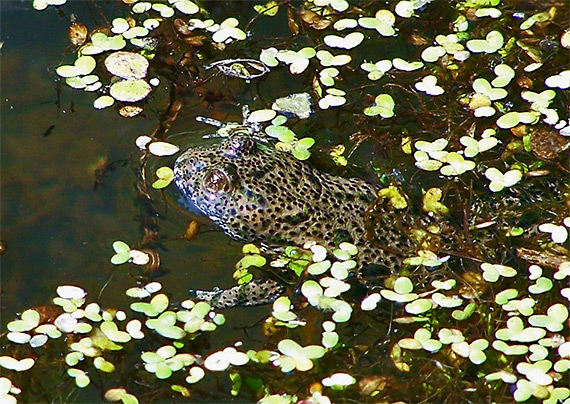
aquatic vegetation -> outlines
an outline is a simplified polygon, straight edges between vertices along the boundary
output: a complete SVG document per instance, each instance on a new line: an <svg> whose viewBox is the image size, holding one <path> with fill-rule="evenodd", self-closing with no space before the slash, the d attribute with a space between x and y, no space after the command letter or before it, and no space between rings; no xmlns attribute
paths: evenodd
<svg viewBox="0 0 570 404"><path fill-rule="evenodd" d="M405 217L423 210L432 221L429 233L414 227L408 236L417 238L417 252L402 258L403 272L395 275L362 271L357 247L345 242L330 250L317 244L285 247L279 259L265 254L256 246L245 245L233 276L239 286L259 279L260 270L274 270L290 288L264 312L263 339L218 345L215 336L227 319L205 302L178 299L145 272L136 284L125 287L127 296L138 300L122 310L103 309L80 288L68 284L60 287L47 315L39 308L25 309L17 319L6 324L9 349L0 361L10 378L0 377L0 397L11 403L22 393L13 384L27 386L25 376L51 355L65 357L65 371L78 388L89 388L100 375L108 386L119 386L119 375L128 370L125 387L106 389L105 400L128 403L189 397L215 373L226 378L227 392L264 403L328 403L339 397L362 402L431 400L454 402L466 395L470 401L538 400L546 403L567 402L570 346L567 340L570 263L567 248L569 221L564 195L552 204L554 193L526 202L528 186L537 177L564 175L564 145L554 148L550 139L568 135L567 97L568 71L559 65L561 52L549 50L545 40L567 49L568 34L561 34L563 8L558 4L529 15L508 1L484 0L455 2L399 1L392 5L357 4L343 0L315 0L296 5L279 3L251 4L251 22L218 12L211 15L190 0L132 1L126 14L110 20L109 30L89 32L85 43L76 47L76 58L56 68L56 73L69 87L98 94L93 104L98 109L115 107L123 116L136 117L170 85L174 102L203 103L202 95L187 95L197 87L205 95L222 82L237 103L245 98L230 91L280 75L295 90L247 94L255 110L244 115L243 124L201 120L218 126L217 137L242 129L303 161L318 153L342 169L358 167L357 155L363 152L384 185L376 202L390 205ZM174 176L167 159L180 151L177 138L166 138L167 124L159 132L138 137L135 143L144 156L161 161L152 173L152 187L166 191ZM446 218L462 223L452 234L463 232L500 252L495 258L446 251L439 242L447 235ZM152 258L142 242L139 250L116 240L110 262L115 265L135 264L134 271L147 271ZM258 42L256 20L286 16L291 38ZM510 219L508 209L493 208L501 198L512 204L515 197L537 209L518 210L522 218ZM381 61L369 61L371 46L387 46ZM62 5L64 1L34 1L35 9ZM225 59L226 54L259 55L259 59ZM421 31L437 15L447 23ZM383 168L376 154L389 155L390 165ZM313 123L318 116L335 117L316 127ZM163 119L174 121L179 110L171 109ZM491 226L494 238L484 238L484 227ZM147 387L160 393L142 398ZM533 248L524 258L516 248ZM326 131L335 133L327 140L320 135ZM369 155L362 144L374 144ZM540 154L541 139L548 153ZM556 61L546 72L544 64Z"/></svg>

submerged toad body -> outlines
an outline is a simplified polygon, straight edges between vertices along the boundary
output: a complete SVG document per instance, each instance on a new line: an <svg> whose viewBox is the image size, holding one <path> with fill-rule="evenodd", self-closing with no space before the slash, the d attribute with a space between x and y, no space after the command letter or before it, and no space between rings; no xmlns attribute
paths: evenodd
<svg viewBox="0 0 570 404"><path fill-rule="evenodd" d="M310 239L331 249L344 240L359 246L361 263L380 265L390 270L397 270L411 242L397 229L396 216L388 211L382 218L383 225L382 243L371 244L367 211L377 199L377 192L373 185L358 179L349 179L322 173L307 163L299 161L287 153L274 150L272 146L256 140L248 133L239 132L228 137L218 145L213 146L190 148L177 159L174 170L176 184L186 201L214 221L232 239L243 242L257 242L267 249L274 250L285 245L301 245ZM379 226L376 219L374 227Z"/></svg>

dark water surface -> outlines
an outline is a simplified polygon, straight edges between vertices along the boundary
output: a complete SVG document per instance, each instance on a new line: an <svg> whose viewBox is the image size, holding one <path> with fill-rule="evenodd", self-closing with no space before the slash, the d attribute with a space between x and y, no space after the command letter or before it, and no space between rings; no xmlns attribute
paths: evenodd
<svg viewBox="0 0 570 404"><path fill-rule="evenodd" d="M1 123L1 238L8 246L1 258L1 316L2 328L25 309L50 304L58 285L77 285L87 290L87 300L100 302L102 306L126 309L132 300L123 293L129 287L136 286L137 273L130 273L127 266L116 267L109 262L113 241L122 240L134 246L142 239L144 217L148 218L150 205L155 209L162 238L161 271L156 277L174 302L186 299L188 288L210 289L215 285L226 287L232 285L233 266L240 256L241 246L232 242L206 219L195 217L202 222L203 233L190 243L180 239L189 220L193 217L175 206L177 196L172 192L168 194L170 208L160 193L151 190L153 202L139 198L137 185L140 180L139 154L134 144L135 137L153 130L157 122L157 112L149 111L147 116L130 119L121 118L114 109L98 111L92 107L93 95L72 90L63 83L57 84L56 66L72 58L67 38L68 22L51 9L41 12L32 9L30 3L1 1L2 28ZM74 390L77 397L60 396L60 402L97 402L101 400L99 388L75 389L68 385L62 392ZM215 345L221 347L247 337L242 328L233 329L230 321L224 333L217 335ZM193 118L198 112L193 111L177 121L178 131L205 130ZM242 327L251 323L259 308L236 312L230 318ZM87 2L74 2L65 6L69 12L76 12L82 21L90 21L91 13L85 6ZM63 380L74 382L64 374L52 381L46 380L45 391L50 391ZM97 186L95 171L107 164L112 166ZM43 401L41 391L35 399Z"/></svg>
<svg viewBox="0 0 570 404"><path fill-rule="evenodd" d="M2 259L2 315L3 323L11 320L16 312L49 302L59 284L73 284L83 286L91 297L97 296L107 281L112 280L102 294L102 299L118 304L128 302L123 293L127 286L134 283L125 266L117 268L108 261L114 253L110 244L116 240L123 240L133 246L141 239L143 228L140 218L147 213L140 202L136 188L139 177L135 137L152 130L156 124L156 115L151 110L146 117L127 119L121 117L113 110L98 111L92 108L93 96L72 90L63 84L57 85L55 69L64 59L62 50L69 46L67 35L68 23L51 9L41 12L33 10L28 3L2 1L2 8L2 148L2 210L2 238L8 245ZM190 216L174 208L167 208L160 194L154 192L164 248L168 250L162 262L166 272L160 280L176 299L183 300L190 285L196 288L209 288L214 284L231 283L231 270L240 252L239 244L228 245L229 240L219 231L206 231L191 243L179 239ZM114 169L106 173L100 185L96 186L95 169L114 162ZM65 6L89 20L89 11L80 2ZM192 117L179 122L182 131L198 127ZM215 230L205 219L200 219L205 225L205 230Z"/></svg>

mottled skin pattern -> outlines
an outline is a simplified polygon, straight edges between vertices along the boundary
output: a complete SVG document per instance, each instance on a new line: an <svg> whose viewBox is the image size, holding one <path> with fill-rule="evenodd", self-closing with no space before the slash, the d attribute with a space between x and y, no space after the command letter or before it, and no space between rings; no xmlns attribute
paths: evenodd
<svg viewBox="0 0 570 404"><path fill-rule="evenodd" d="M377 191L372 185L358 179L347 179L320 172L309 164L297 160L288 153L277 151L271 146L255 140L248 134L238 133L227 138L219 145L204 147L190 148L177 159L174 170L176 184L185 199L217 224L231 238L238 241L259 243L267 250L276 250L285 245L301 245L309 239L332 249L344 240L359 246L361 263L380 265L391 271L398 270L405 255L412 248L412 241L397 227L398 216L389 210L384 211L381 226L382 234L380 239L365 230L371 226L378 228L379 222L368 223L367 213L377 198ZM372 238L376 238L376 244L371 243Z"/></svg>
<svg viewBox="0 0 570 404"><path fill-rule="evenodd" d="M267 250L276 251L286 245L301 245L307 241L312 240L332 250L342 241L348 241L359 247L360 268L372 268L371 274L397 273L402 268L404 258L415 255L417 251L427 247L418 245L412 240L418 240L418 232L423 234L418 242L428 242L430 250L459 257L474 257L476 262L484 257L503 260L495 255L492 239L495 231L516 226L528 227L527 236L535 234L521 213L527 211L524 205L541 210L550 210L542 202L554 201L567 186L543 181L541 187L501 194L487 201L480 201L471 208L472 215L467 229L442 218L437 221L440 235L425 232L429 225L435 223L434 218L412 210L395 211L386 200L380 199L374 186L359 179L348 179L320 172L308 163L299 161L287 153L275 150L273 146L260 140L256 140L247 126L238 127L218 145L190 148L177 159L174 170L176 184L185 200L215 222L232 239L242 242L255 242ZM210 301L219 307L268 303L281 292L280 285L269 280L262 280L254 283L225 290L194 291L196 297ZM477 230L473 225L489 221L496 223L490 230ZM470 231L467 238L463 231Z"/></svg>

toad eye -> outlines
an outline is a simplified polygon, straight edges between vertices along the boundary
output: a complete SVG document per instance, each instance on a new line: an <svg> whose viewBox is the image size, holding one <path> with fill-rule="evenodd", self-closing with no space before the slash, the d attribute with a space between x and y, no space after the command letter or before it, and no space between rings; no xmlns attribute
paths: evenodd
<svg viewBox="0 0 570 404"><path fill-rule="evenodd" d="M216 193L227 192L231 189L232 183L227 173L220 169L212 169L207 172L204 177L202 181L202 186L208 191L212 193Z"/></svg>

